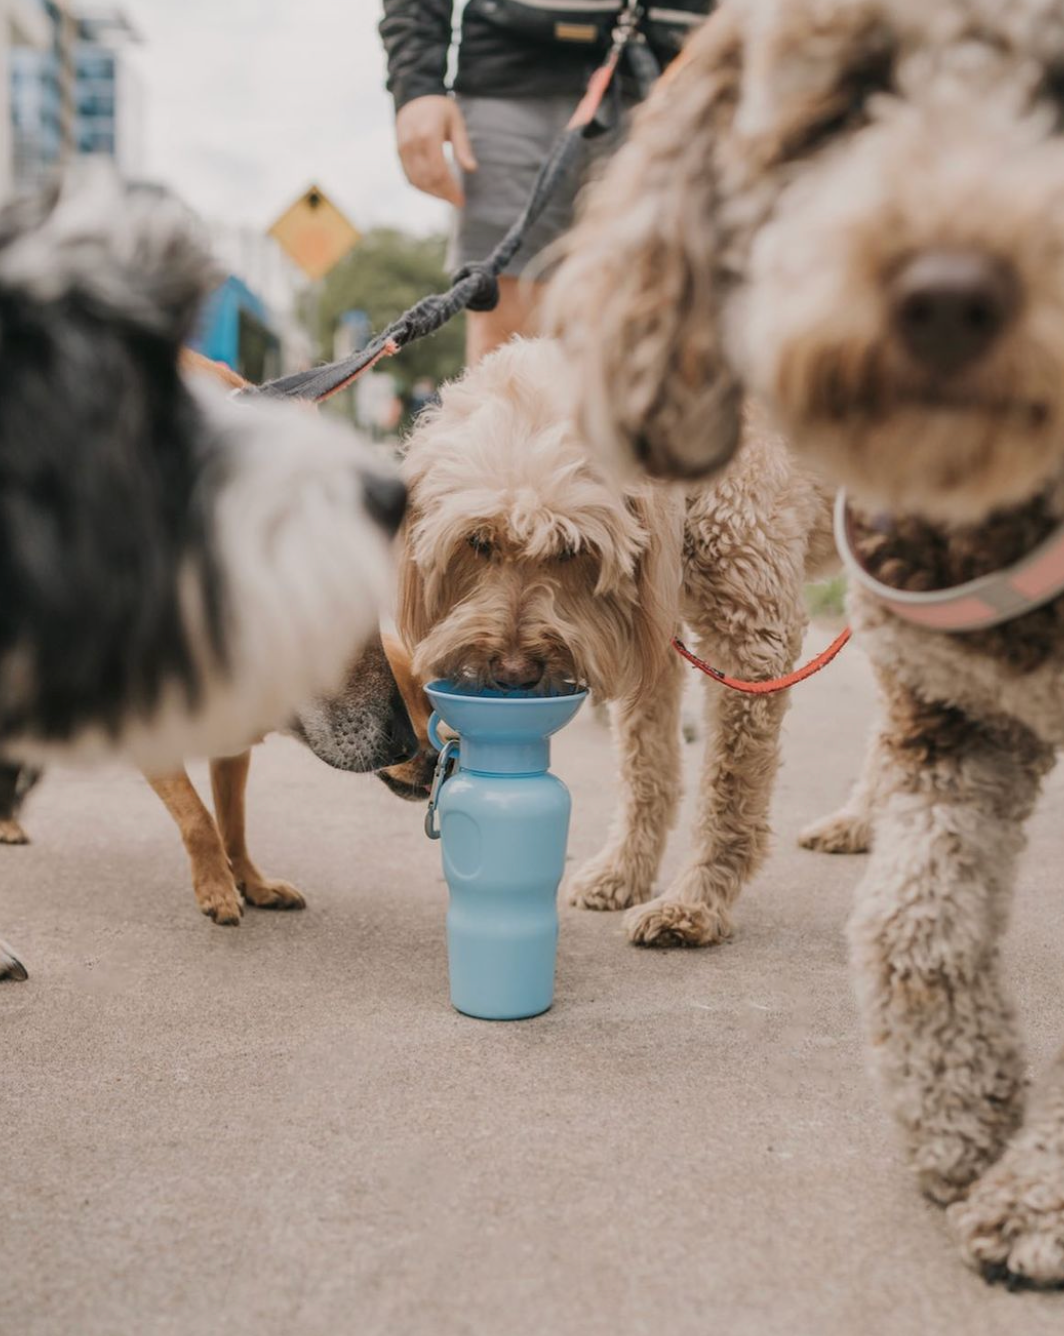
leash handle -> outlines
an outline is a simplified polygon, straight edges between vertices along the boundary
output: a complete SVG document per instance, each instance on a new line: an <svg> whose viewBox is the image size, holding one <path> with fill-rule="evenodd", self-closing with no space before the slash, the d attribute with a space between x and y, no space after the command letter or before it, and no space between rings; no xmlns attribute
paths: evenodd
<svg viewBox="0 0 1064 1336"><path fill-rule="evenodd" d="M753 682L731 677L710 665L692 653L679 638L674 638L671 643L678 653L693 666L722 685L737 691L753 695L769 695L785 690L810 678L831 663L851 639L852 633L850 628L846 627L827 649L823 651L802 667L781 677L759 682Z"/></svg>

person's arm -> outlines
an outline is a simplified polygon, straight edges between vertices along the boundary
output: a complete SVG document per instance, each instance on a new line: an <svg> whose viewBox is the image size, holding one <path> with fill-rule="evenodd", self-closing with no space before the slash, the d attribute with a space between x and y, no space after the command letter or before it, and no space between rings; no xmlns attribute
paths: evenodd
<svg viewBox="0 0 1064 1336"><path fill-rule="evenodd" d="M452 0L384 0L384 15L379 28L388 59L388 88L395 98L397 147L406 177L416 188L460 207L464 201L461 187L446 162L443 145L451 142L457 162L466 171L476 170L476 162L461 113L446 89L446 69L451 36Z"/></svg>
<svg viewBox="0 0 1064 1336"><path fill-rule="evenodd" d="M383 16L379 28L387 57L388 75L387 86L394 98L397 113L410 101L423 96L443 96L446 92L446 75L448 55L452 34L452 0L383 0Z"/></svg>

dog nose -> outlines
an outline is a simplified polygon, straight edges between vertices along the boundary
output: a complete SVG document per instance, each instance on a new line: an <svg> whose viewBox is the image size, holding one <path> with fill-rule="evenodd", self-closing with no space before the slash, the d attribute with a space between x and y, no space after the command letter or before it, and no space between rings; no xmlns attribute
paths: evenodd
<svg viewBox="0 0 1064 1336"><path fill-rule="evenodd" d="M892 318L897 335L910 355L930 371L950 376L966 367L988 351L1005 330L1019 303L1019 285L1014 271L1003 261L978 251L938 249L921 253L908 262L895 276L892 287Z"/></svg>
<svg viewBox="0 0 1064 1336"><path fill-rule="evenodd" d="M507 656L492 662L491 672L494 683L501 688L530 690L540 685L545 669L545 663L541 660L523 656Z"/></svg>
<svg viewBox="0 0 1064 1336"><path fill-rule="evenodd" d="M406 512L407 500L407 488L398 478L367 471L362 474L363 499L367 514L392 537L397 533Z"/></svg>

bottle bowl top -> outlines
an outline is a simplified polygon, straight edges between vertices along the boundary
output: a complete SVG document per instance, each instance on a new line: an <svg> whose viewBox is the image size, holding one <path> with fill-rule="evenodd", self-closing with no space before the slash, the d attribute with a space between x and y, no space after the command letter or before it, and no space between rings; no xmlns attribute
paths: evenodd
<svg viewBox="0 0 1064 1336"><path fill-rule="evenodd" d="M533 741L551 736L570 722L577 714L588 694L586 690L576 690L563 694L547 695L524 691L505 691L495 688L478 688L441 680L426 685L425 690L435 710L448 725L461 736L486 740L492 739L509 742Z"/></svg>

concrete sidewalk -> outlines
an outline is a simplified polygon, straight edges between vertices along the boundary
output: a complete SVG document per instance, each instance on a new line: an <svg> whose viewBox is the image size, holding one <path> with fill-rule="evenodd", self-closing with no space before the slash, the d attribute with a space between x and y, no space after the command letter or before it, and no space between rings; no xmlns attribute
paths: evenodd
<svg viewBox="0 0 1064 1336"><path fill-rule="evenodd" d="M358 1336L973 1336L1064 1332L1064 1295L1011 1295L987 1288L955 1258L941 1216L913 1191L863 1066L841 935L860 861L819 858L795 849L798 827L842 798L859 762L872 697L866 664L855 649L795 694L776 806L777 852L741 904L734 942L707 952L645 953L625 945L617 918L564 911L556 1008L533 1022L492 1026L455 1015L448 1003L439 850L421 835L423 809L399 803L377 781L334 774L285 740L261 747L251 777L252 848L267 871L297 881L311 904L302 916L249 911L240 930L217 929L196 912L177 835L151 791L133 773L53 774L28 809L34 847L0 851L0 925L32 971L29 984L0 988L3 1211L0 1220L0 1332L30 1336L354 1334ZM1033 827L1007 956L1036 1072L1064 1037L1061 783L1055 779ZM615 782L607 737L586 714L556 743L556 768L574 790L574 858L595 850L609 814ZM683 850L682 826L668 857L671 870Z"/></svg>

